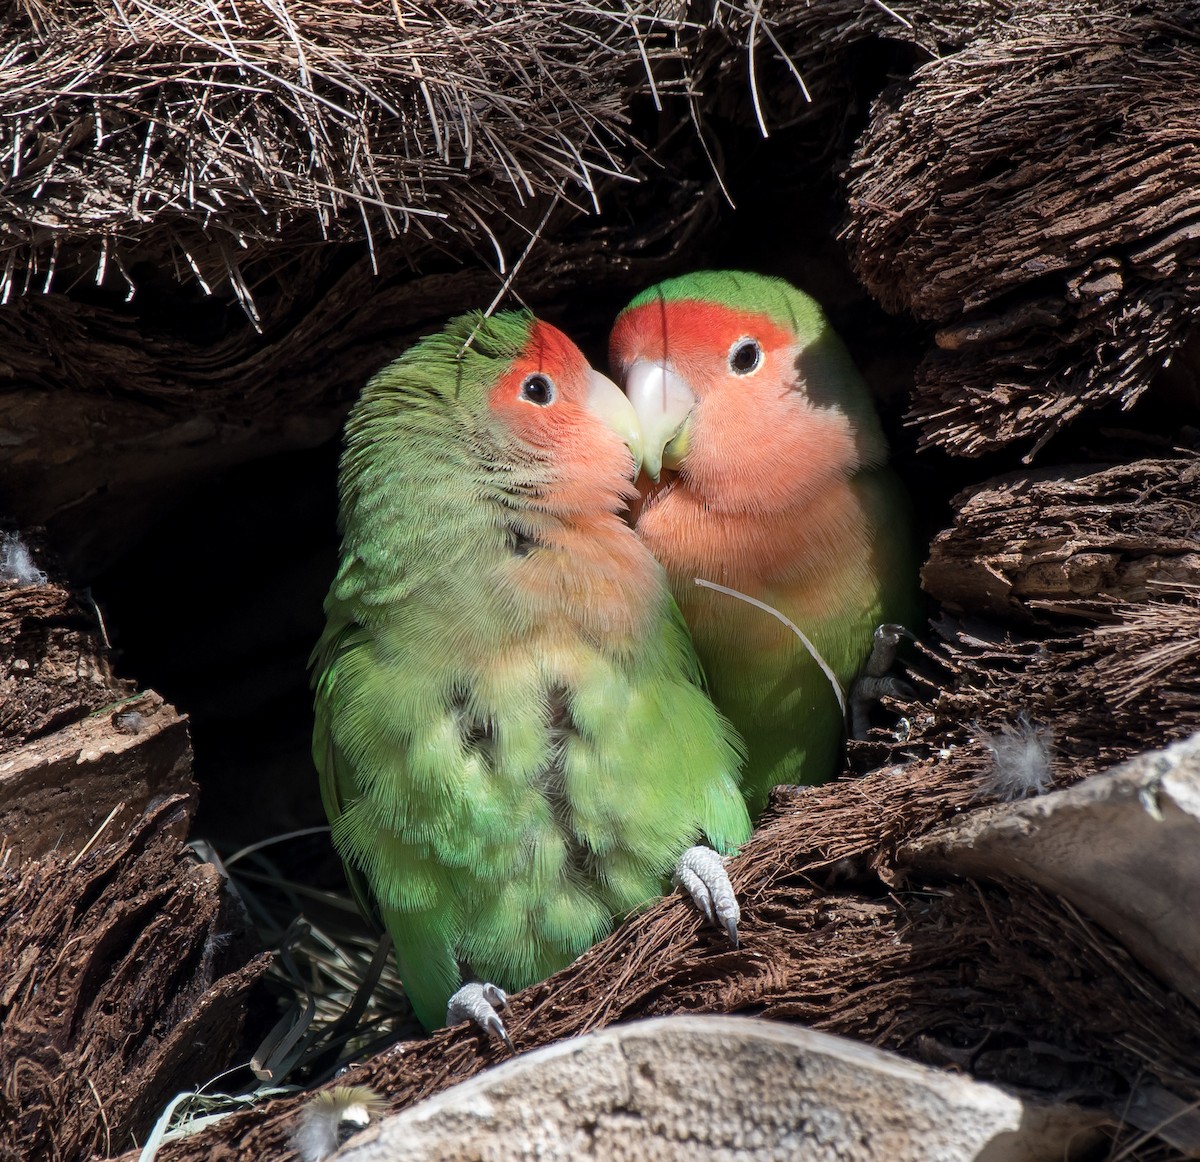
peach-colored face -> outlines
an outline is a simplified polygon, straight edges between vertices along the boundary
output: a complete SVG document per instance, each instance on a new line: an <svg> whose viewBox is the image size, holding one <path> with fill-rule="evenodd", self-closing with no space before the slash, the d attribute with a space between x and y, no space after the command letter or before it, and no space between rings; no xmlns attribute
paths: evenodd
<svg viewBox="0 0 1200 1162"><path fill-rule="evenodd" d="M585 408L590 367L582 353L569 338L552 326L539 320L533 323L526 347L491 391L489 402L492 413L512 431L529 444L550 450L563 438L564 432L586 421Z"/></svg>
<svg viewBox="0 0 1200 1162"><path fill-rule="evenodd" d="M701 497L709 509L737 511L783 508L814 494L822 478L845 469L857 456L850 422L841 410L813 405L797 372L798 344L793 333L765 316L709 302L680 300L667 303L649 302L621 316L609 341L613 370L622 381L638 362L660 363L684 381L697 400L686 421L686 449L678 469L682 483ZM651 430L642 417L648 443Z"/></svg>
<svg viewBox="0 0 1200 1162"><path fill-rule="evenodd" d="M538 319L532 324L528 344L489 393L489 409L496 420L547 464L549 478L553 481L552 507L558 510L583 511L591 507L611 508L611 502L601 502L601 493L626 495L633 466L630 451L621 437L597 412L594 401L594 381L596 374L581 351L565 334Z"/></svg>

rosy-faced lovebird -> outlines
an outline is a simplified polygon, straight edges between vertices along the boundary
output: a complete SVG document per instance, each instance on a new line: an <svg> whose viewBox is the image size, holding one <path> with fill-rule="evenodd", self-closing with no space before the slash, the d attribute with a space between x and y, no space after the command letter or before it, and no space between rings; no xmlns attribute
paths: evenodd
<svg viewBox="0 0 1200 1162"><path fill-rule="evenodd" d="M779 278L714 270L668 280L638 295L618 317L610 338L610 360L642 422L646 481L636 522L637 532L665 568L718 706L743 735L749 753L743 785L752 815L759 813L773 785L822 782L837 774L844 719L832 683L796 635L772 615L733 596L696 585L697 577L760 600L790 619L810 640L844 688L856 678L872 650L872 632L880 622L910 623L915 611L915 580L904 491L886 465L886 443L867 387L815 301Z"/></svg>
<svg viewBox="0 0 1200 1162"><path fill-rule="evenodd" d="M631 404L561 332L526 313L459 316L374 376L349 415L340 470L341 561L325 605L328 624L313 654L315 705L314 755L334 839L360 900L371 899L396 946L400 974L418 1018L429 1028L470 1014L503 1037L503 1026L487 1003L502 1007L504 993L550 976L610 931L618 919L662 893L681 858L683 881L700 842L729 853L748 836L750 823L739 789L740 742L702 691L700 668L660 566L620 515L632 497L641 436Z"/></svg>

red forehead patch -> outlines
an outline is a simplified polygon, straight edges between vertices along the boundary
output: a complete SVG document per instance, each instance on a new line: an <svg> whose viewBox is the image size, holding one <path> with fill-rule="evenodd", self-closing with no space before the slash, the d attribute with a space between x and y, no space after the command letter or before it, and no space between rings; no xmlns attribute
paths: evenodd
<svg viewBox="0 0 1200 1162"><path fill-rule="evenodd" d="M506 407L515 402L522 382L531 374L542 373L550 379L565 398L574 398L585 383L588 364L582 352L564 333L546 322L535 319L531 324L526 342L506 373L497 383L491 393L492 407Z"/></svg>
<svg viewBox="0 0 1200 1162"><path fill-rule="evenodd" d="M669 302L651 301L624 313L614 328L610 342L610 355L614 363L627 363L636 357L667 361L672 349L724 356L733 342L749 334L769 349L793 342L792 334L765 315L738 310L725 305L702 300L677 300Z"/></svg>
<svg viewBox="0 0 1200 1162"><path fill-rule="evenodd" d="M563 332L541 320L535 320L531 326L529 341L516 362L526 370L545 371L549 373L583 365L586 361L581 351Z"/></svg>

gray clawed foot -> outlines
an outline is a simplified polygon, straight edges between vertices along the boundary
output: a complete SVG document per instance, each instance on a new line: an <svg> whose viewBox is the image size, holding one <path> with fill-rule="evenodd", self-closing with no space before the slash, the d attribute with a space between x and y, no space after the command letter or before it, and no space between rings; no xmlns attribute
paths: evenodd
<svg viewBox="0 0 1200 1162"><path fill-rule="evenodd" d="M865 738L870 728L869 713L871 706L885 696L909 699L915 696L915 691L908 683L888 672L895 661L900 641L904 638L915 640L915 636L903 626L893 623L884 623L874 630L872 651L861 675L855 682L850 693L850 737L857 740Z"/></svg>
<svg viewBox="0 0 1200 1162"><path fill-rule="evenodd" d="M472 982L464 985L452 995L447 1005L446 1024L452 1026L469 1020L485 1031L499 1038L511 1052L516 1052L498 1012L507 1006L508 1001L506 993L496 985L486 982Z"/></svg>
<svg viewBox="0 0 1200 1162"><path fill-rule="evenodd" d="M692 846L681 855L676 865L673 877L674 882L685 889L697 907L709 922L725 929L735 949L739 946L737 926L740 919L740 909L722 858L715 850L704 846Z"/></svg>

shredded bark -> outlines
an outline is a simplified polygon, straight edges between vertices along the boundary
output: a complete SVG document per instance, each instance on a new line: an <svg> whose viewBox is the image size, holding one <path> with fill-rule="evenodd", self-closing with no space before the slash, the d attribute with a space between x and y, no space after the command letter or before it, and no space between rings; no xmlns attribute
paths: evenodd
<svg viewBox="0 0 1200 1162"><path fill-rule="evenodd" d="M0 964L5 965L0 1005L0 1156L16 1159L73 1159L117 1153L147 1131L160 1107L175 1093L219 1072L238 1049L247 992L265 969L267 958L248 955L243 922L212 866L199 864L179 843L189 815L185 797L173 796L156 803L118 843L100 843L76 855L54 853L0 871Z"/></svg>
<svg viewBox="0 0 1200 1162"><path fill-rule="evenodd" d="M915 701L893 703L901 722L850 748L856 767L871 767L964 747L978 771L990 763L979 733L1013 725L1020 714L1051 732L1054 752L1075 778L1200 730L1200 488L1200 461L1191 455L1105 467L1056 469L1009 475L954 498L955 522L936 538L922 576L927 590L946 610L933 621L910 675L918 691Z"/></svg>
<svg viewBox="0 0 1200 1162"><path fill-rule="evenodd" d="M938 327L937 347L919 366L910 418L921 427L921 443L969 456L1016 444L1030 457L1066 424L1091 408L1133 405L1195 324L1200 296L1200 118L1195 79L1200 75L1200 8L1167 0L1118 11L1103 3L1051 5L1024 0L985 37L918 70L912 85L880 100L850 168L848 235L857 269L868 288L891 310L904 310Z"/></svg>
<svg viewBox="0 0 1200 1162"><path fill-rule="evenodd" d="M95 611L84 608L66 588L52 583L14 587L0 583L0 750L15 746L133 693L133 684L114 678L102 645Z"/></svg>
<svg viewBox="0 0 1200 1162"><path fill-rule="evenodd" d="M568 329L603 334L623 299L682 267L722 223L722 140L801 122L812 126L819 156L844 148L856 99L845 55L882 41L928 56L960 42L1005 6L995 0L967 4L725 3L695 11L649 3L365 3L308 0L249 11L227 4L24 2L5 10L11 53L0 66L0 466L22 523L48 523L84 574L104 567L161 514L162 498L228 466L333 438L351 400L375 369L450 315L490 304L511 280L513 292L555 319L574 296ZM662 105L661 125L643 113Z"/></svg>
<svg viewBox="0 0 1200 1162"><path fill-rule="evenodd" d="M58 583L0 587L0 977L0 1158L74 1158L117 1152L145 1133L161 1107L179 1089L200 1084L226 1067L238 1048L249 989L265 970L214 868L199 864L184 846L195 797L186 720L154 693L132 694L133 686L112 676L96 610L80 604Z"/></svg>
<svg viewBox="0 0 1200 1162"><path fill-rule="evenodd" d="M1026 624L1062 617L1093 617L1100 602L1148 600L1173 583L1200 584L1200 458L1193 454L1172 459L1142 460L1111 466L1056 469L1037 474L1013 474L953 498L954 525L936 537L922 572L924 589L947 609Z"/></svg>
<svg viewBox="0 0 1200 1162"><path fill-rule="evenodd" d="M174 258L178 274L207 286L226 281L251 313L254 294L242 272L247 245L271 243L302 217L307 241L355 235L384 239L412 232L427 237L463 232L488 237L489 220L539 194L572 191L586 200L598 177L620 167L612 151L627 144L623 103L628 65L639 39L646 45L646 68L664 49L651 6L615 7L538 0L520 5L341 3L301 0L268 7L133 2L124 4L13 4L8 28L16 43L5 70L0 118L12 126L0 162L9 175L1 298L51 284L64 235L74 248L91 240L90 275L100 284L109 272L135 286L128 233Z"/></svg>
<svg viewBox="0 0 1200 1162"><path fill-rule="evenodd" d="M1200 1076L1193 1065L1200 1046L1200 1013L1141 969L1104 934L1066 905L1024 884L980 886L921 879L888 894L863 869L891 846L889 838L919 833L970 803L973 783L953 761L893 770L776 799L781 812L757 832L730 869L744 907L742 950L734 951L677 897L656 904L558 975L513 997L507 1023L520 1051L635 1017L686 1011L742 1012L795 1021L897 1050L934 1064L964 1067L978 1076L1046 1094L1070 1088L1075 1100L1117 1106L1144 1070L1187 1101L1200 1096ZM385 1095L393 1108L404 1108L501 1060L504 1052L475 1032L459 1027L381 1054L339 1078L339 1084L368 1084ZM229 1119L206 1133L164 1148L163 1159L292 1158L289 1137L301 1099L286 1099Z"/></svg>
<svg viewBox="0 0 1200 1162"><path fill-rule="evenodd" d="M965 769L980 775L992 765L984 736L1024 719L1034 728L1048 728L1052 771L1057 785L1103 769L1140 751L1156 748L1200 730L1200 585L1163 586L1159 597L1145 602L1096 604L1097 624L1081 631L1032 636L1002 630L987 622L938 617L912 673L918 699L909 703L892 703L902 716L891 730L876 730L867 741L850 744L856 766L952 753Z"/></svg>

